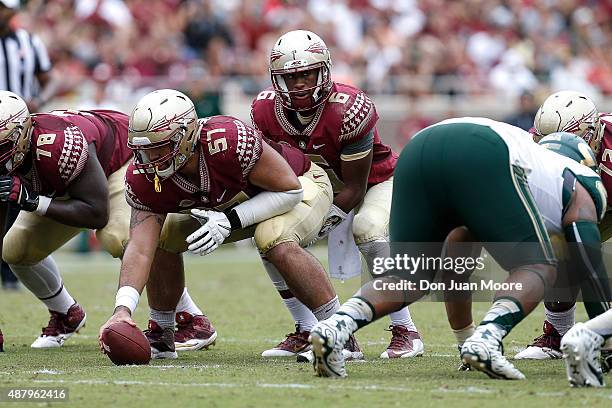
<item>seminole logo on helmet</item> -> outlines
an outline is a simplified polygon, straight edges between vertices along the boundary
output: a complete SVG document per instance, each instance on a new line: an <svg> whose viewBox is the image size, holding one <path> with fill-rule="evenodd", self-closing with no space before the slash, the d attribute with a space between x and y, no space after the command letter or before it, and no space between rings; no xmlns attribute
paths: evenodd
<svg viewBox="0 0 612 408"><path fill-rule="evenodd" d="M183 167L193 154L197 140L198 119L192 101L185 95L180 92L169 89L162 89L147 94L139 101L131 113L129 122L128 147L134 151L134 164L136 168L146 175L154 174L155 191L161 191L161 185L158 178L164 179L170 177Z"/></svg>
<svg viewBox="0 0 612 408"><path fill-rule="evenodd" d="M329 51L325 43L319 36L312 32L304 30L295 30L285 34L276 41L271 52L269 66L272 83L275 91L284 107L297 111L306 111L317 107L323 103L329 94L332 85L331 74L331 59ZM310 70L317 70L317 79L315 84L304 89L289 89L284 76L288 74L294 74ZM296 97L309 94L309 100L296 103Z"/></svg>
<svg viewBox="0 0 612 408"><path fill-rule="evenodd" d="M589 97L579 92L573 91L562 91L551 95L546 99L537 112L534 121L534 127L538 136L542 137L555 132L568 132L580 137L587 142L596 155L599 152L603 131L596 106Z"/></svg>
<svg viewBox="0 0 612 408"><path fill-rule="evenodd" d="M594 171L597 171L597 163L595 155L587 143L582 139L573 134L565 132L555 132L541 139L538 143L539 144L548 149L573 160L588 167Z"/></svg>
<svg viewBox="0 0 612 408"><path fill-rule="evenodd" d="M14 93L7 91L0 91L0 175L10 174L16 170L24 160L30 147L30 139L29 135L32 123L31 117L26 104L23 99Z"/></svg>

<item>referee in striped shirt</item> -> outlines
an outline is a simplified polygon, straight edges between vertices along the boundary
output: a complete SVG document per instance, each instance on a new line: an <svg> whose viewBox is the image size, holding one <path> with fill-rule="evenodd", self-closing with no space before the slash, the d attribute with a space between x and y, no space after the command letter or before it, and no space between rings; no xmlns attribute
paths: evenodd
<svg viewBox="0 0 612 408"><path fill-rule="evenodd" d="M23 29L15 29L11 27L11 21L18 11L20 4L20 0L0 0L0 90L8 90L20 95L26 102L30 112L37 112L54 94L51 78L51 64L45 47L39 38ZM9 289L17 289L17 280L6 263L2 262L0 272L3 287ZM11 227L20 209L9 206L5 223L5 230Z"/></svg>

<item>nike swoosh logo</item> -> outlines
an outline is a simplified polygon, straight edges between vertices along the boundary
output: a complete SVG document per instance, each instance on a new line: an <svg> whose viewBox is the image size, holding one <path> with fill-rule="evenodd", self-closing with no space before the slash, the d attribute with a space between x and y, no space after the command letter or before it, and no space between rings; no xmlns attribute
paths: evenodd
<svg viewBox="0 0 612 408"><path fill-rule="evenodd" d="M314 150L320 149L321 148L325 146L325 144L320 144L322 145L314 145L312 146Z"/></svg>
<svg viewBox="0 0 612 408"><path fill-rule="evenodd" d="M222 201L225 194L227 190L224 190L224 191L218 199L217 197L217 202L221 202Z"/></svg>

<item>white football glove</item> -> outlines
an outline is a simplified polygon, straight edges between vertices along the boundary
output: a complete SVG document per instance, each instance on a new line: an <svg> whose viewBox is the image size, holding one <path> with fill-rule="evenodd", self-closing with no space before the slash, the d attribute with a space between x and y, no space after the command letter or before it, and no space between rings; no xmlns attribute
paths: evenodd
<svg viewBox="0 0 612 408"><path fill-rule="evenodd" d="M192 209L191 212L192 217L198 220L203 225L185 239L189 245L188 249L195 254L204 255L211 253L231 234L231 227L230 222L227 217L223 212Z"/></svg>
<svg viewBox="0 0 612 408"><path fill-rule="evenodd" d="M322 226L318 234L318 238L319 240L327 237L330 232L343 221L349 216L341 209L335 205L333 203Z"/></svg>

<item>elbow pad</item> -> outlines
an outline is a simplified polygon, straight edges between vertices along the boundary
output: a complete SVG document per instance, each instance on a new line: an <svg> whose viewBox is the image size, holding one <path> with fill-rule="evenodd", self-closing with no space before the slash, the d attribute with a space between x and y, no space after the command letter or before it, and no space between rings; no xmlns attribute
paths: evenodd
<svg viewBox="0 0 612 408"><path fill-rule="evenodd" d="M244 228L285 213L294 208L303 198L303 188L300 189L278 192L265 191L242 203L230 210L228 217L232 225L232 229Z"/></svg>

